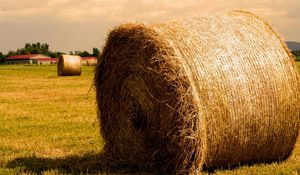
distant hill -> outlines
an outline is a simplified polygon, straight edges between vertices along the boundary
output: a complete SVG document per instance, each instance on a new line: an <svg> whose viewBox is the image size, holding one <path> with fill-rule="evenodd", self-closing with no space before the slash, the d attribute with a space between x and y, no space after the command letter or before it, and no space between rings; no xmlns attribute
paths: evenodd
<svg viewBox="0 0 300 175"><path fill-rule="evenodd" d="M300 43L298 42L288 41L286 42L288 46L292 51L296 50L300 50Z"/></svg>

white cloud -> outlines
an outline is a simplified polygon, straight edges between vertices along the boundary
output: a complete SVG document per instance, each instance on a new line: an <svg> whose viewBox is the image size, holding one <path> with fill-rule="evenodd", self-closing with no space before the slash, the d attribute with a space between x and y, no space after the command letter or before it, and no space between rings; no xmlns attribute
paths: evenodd
<svg viewBox="0 0 300 175"><path fill-rule="evenodd" d="M73 46L69 44L83 40L83 32L85 37L90 36L91 43L96 43L96 39L104 38L108 30L112 25L120 22L137 21L158 21L180 17L193 16L200 14L233 9L248 9L255 12L272 23L287 39L300 41L300 36L298 30L300 23L300 16L299 9L300 5L299 0L0 0L0 25L13 23L20 28L14 32L22 32L24 24L29 27L27 34L28 38L24 38L24 43L30 38L42 39L54 43L59 40L60 42L55 44L62 48L65 42L65 50L71 50ZM2 50L15 49L13 48L8 48L7 43L10 42L9 38L13 38L15 34L10 31L6 26L5 33L3 27L0 30L0 38L6 38L0 48ZM70 26L77 26L81 24L84 26L89 26L89 28L79 29L69 35L68 30L72 30ZM65 29L55 30L55 26L65 24ZM87 48L86 43L77 43L77 47ZM52 38L47 38L47 34L51 31L57 31L52 34ZM100 29L87 34L85 33L92 28ZM48 25L41 31L39 27L45 23ZM39 38L36 37L37 33L45 32ZM68 43L64 39L60 39L68 35ZM73 39L75 34L77 40ZM95 39L95 35L100 37Z"/></svg>

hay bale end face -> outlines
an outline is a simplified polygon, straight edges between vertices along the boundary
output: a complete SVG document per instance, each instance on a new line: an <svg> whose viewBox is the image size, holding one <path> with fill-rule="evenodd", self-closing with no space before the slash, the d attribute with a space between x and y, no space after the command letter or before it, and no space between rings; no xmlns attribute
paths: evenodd
<svg viewBox="0 0 300 175"><path fill-rule="evenodd" d="M104 150L112 168L127 168L131 170L153 171L162 173L169 172L176 174L196 174L203 169L213 169L247 163L276 161L285 159L290 153L296 141L298 135L300 106L299 92L300 88L299 77L291 54L284 43L271 27L263 20L251 13L242 11L232 11L224 13L154 24L125 24L114 29L109 35L101 56L101 63L96 66L95 81L101 133L106 142Z"/></svg>
<svg viewBox="0 0 300 175"><path fill-rule="evenodd" d="M58 60L57 67L58 76L72 76L81 75L82 63L82 59L80 56L68 55L61 55Z"/></svg>

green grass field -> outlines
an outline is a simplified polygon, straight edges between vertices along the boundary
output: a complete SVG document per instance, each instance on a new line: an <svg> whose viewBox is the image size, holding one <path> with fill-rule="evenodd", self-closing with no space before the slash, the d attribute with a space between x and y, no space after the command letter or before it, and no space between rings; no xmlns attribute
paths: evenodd
<svg viewBox="0 0 300 175"><path fill-rule="evenodd" d="M83 67L83 76L71 77L57 77L55 66L2 66L0 68L0 170L0 174L44 174L48 175L63 174L105 174L101 162L101 153L104 141L101 139L96 114L95 91L92 86L93 72L93 67ZM243 166L230 170L217 170L214 174L267 174L276 174L280 175L285 174L300 174L300 139L290 158L284 162L269 164L259 164L252 166Z"/></svg>

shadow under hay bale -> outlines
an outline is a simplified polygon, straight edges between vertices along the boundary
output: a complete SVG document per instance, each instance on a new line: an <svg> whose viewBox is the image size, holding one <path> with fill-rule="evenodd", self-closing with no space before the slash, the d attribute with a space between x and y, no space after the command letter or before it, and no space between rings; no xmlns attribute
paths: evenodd
<svg viewBox="0 0 300 175"><path fill-rule="evenodd" d="M107 170L105 169L105 165L101 162L104 162L101 154L92 155L88 154L87 155L79 156L71 156L59 158L48 158L32 156L33 157L27 157L17 158L11 161L6 164L6 168L11 168L13 169L17 167L22 167L23 171L28 172L26 173L43 174L45 172L53 170L59 171L60 174L82 174L86 173L93 174L108 174Z"/></svg>
<svg viewBox="0 0 300 175"><path fill-rule="evenodd" d="M81 75L82 64L82 60L80 56L68 55L61 55L58 60L57 67L58 76L72 76Z"/></svg>
<svg viewBox="0 0 300 175"><path fill-rule="evenodd" d="M96 96L101 127L101 133L106 142L104 150L111 167L122 167L132 169L162 173L170 172L174 174L196 174L203 169L225 168L246 163L283 160L288 157L296 141L298 134L300 110L300 100L299 93L300 87L299 78L292 55L285 44L268 23L251 13L243 11L232 11L224 13L154 24L125 24L114 29L109 35L101 56L101 62L97 65L95 75Z"/></svg>
<svg viewBox="0 0 300 175"><path fill-rule="evenodd" d="M46 173L52 174L65 174L72 175L85 174L92 175L90 174L109 175L154 175L149 173L140 173L142 172L134 173L126 173L119 171L109 171L106 166L107 161L108 162L102 154L86 154L82 156L75 155L64 157L54 158L38 157L34 156L26 157L14 158L16 159L10 161L5 164L5 168L14 169L18 168L22 170L23 173L38 174L48 174ZM50 173L49 172L54 172Z"/></svg>

